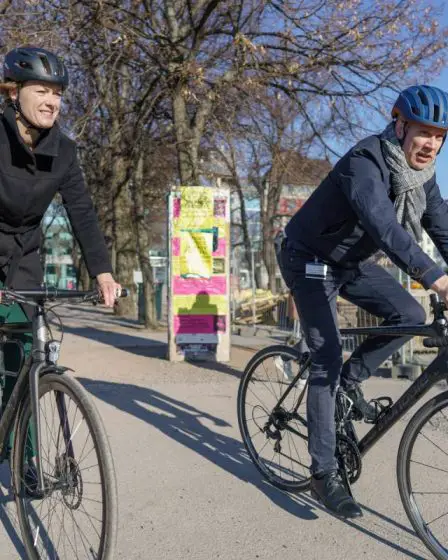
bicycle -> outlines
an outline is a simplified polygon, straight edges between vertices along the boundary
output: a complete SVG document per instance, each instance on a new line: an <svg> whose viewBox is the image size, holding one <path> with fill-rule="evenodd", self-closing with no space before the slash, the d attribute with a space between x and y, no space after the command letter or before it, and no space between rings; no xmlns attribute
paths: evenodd
<svg viewBox="0 0 448 560"><path fill-rule="evenodd" d="M33 560L73 558L111 559L115 548L117 529L117 488L111 451L101 418L92 401L80 383L68 374L69 368L57 365L61 341L54 340L48 317L50 311L58 317L52 308L46 310L46 304L67 299L98 303L100 297L97 291L88 292L50 289L32 290L1 290L2 306L17 303L34 307L32 319L29 323L0 324L0 352L3 357L4 344L15 345L21 360L20 372L3 369L0 374L17 376L17 381L0 418L0 462L10 461L12 488L16 504L20 528L27 557ZM15 336L32 331L32 348L29 358L24 357L23 345ZM119 297L127 296L124 289ZM56 524L62 525L58 532Z"/></svg>
<svg viewBox="0 0 448 560"><path fill-rule="evenodd" d="M271 484L283 490L294 492L307 491L310 487L310 460L307 450L307 430L306 411L307 375L311 362L309 353L302 353L295 347L276 345L264 349L255 354L246 366L238 389L237 410L239 427L246 450L259 471ZM396 471L400 496L407 515L418 536L438 560L448 560L448 529L443 524L448 518L448 508L439 497L448 493L442 474L448 472L445 462L448 458L448 390L428 400L413 416L405 428L399 446ZM386 432L435 384L448 378L448 322L444 314L448 307L431 293L430 300L433 322L425 325L385 326L341 329L341 335L404 335L425 337L423 342L426 347L438 347L438 355L394 404L388 397L371 400L377 406L378 416L372 428L359 440L353 422L360 419L353 409L353 403L341 388L337 389L335 418L337 439L336 456L340 474L348 492L361 475L363 457ZM422 485L424 472L430 472L424 492ZM429 505L430 497L435 498L435 503ZM299 452L300 444L306 448Z"/></svg>

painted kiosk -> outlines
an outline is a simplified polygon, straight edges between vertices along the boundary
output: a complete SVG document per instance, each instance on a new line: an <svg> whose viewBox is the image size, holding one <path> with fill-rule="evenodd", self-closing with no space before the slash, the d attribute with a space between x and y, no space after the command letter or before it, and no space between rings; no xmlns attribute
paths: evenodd
<svg viewBox="0 0 448 560"><path fill-rule="evenodd" d="M168 293L169 361L206 360L224 362L229 361L230 357L229 237L230 225L229 191L225 189L209 187L178 187L169 195L169 280Z"/></svg>

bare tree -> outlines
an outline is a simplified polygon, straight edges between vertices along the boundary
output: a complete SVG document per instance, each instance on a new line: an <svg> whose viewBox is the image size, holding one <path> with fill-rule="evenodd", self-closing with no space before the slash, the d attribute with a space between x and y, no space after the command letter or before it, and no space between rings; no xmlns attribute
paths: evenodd
<svg viewBox="0 0 448 560"><path fill-rule="evenodd" d="M0 4L0 40L3 52L18 44L39 44L64 52L76 85L68 93L70 116L66 121L80 142L82 162L109 244L115 269L122 284L133 285L132 272L148 249L137 238L131 215L142 206L132 189L146 181L135 180L144 146L148 144L148 135L176 147L178 180L182 184L198 184L202 174L201 151L208 146L208 136L219 124L217 116L226 116L226 130L236 135L245 121L229 105L253 105L249 123L253 134L247 139L245 148L251 159L250 175L259 191L263 217L263 234L268 242L285 166L284 149L305 152L298 138L291 144L292 130L300 131L300 139L320 143L327 154L334 153L333 137L350 140L355 134L369 132L371 119L364 119L365 110L382 113L386 103L404 84L437 71L443 65L448 33L436 22L442 9L420 0L390 0L376 4L374 12L365 0L195 0L127 0L117 3L112 0L84 0L62 3L51 0L45 3L13 0ZM267 243L262 255L267 269L271 270L272 252ZM275 114L276 106L289 108L284 124ZM270 117L279 126L268 142ZM124 304L120 312L133 312L135 301ZM265 107L258 115L254 108ZM150 271L145 282L151 283Z"/></svg>

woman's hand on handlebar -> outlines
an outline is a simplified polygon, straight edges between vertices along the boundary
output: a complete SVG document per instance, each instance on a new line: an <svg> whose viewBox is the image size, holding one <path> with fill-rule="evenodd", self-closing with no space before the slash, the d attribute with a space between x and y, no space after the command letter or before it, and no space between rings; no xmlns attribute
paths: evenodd
<svg viewBox="0 0 448 560"><path fill-rule="evenodd" d="M115 281L110 273L100 273L96 278L98 286L100 292L105 305L108 307L113 307L117 298L120 296L122 290L121 285L116 282Z"/></svg>

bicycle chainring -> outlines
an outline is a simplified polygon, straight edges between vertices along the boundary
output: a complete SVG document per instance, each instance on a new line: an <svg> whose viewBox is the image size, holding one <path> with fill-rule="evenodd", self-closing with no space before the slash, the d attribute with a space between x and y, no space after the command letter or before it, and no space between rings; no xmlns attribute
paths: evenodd
<svg viewBox="0 0 448 560"><path fill-rule="evenodd" d="M337 438L336 451L338 460L343 460L350 484L352 484L358 480L361 474L362 468L362 459L358 448L355 442L344 434L340 433L337 433Z"/></svg>

